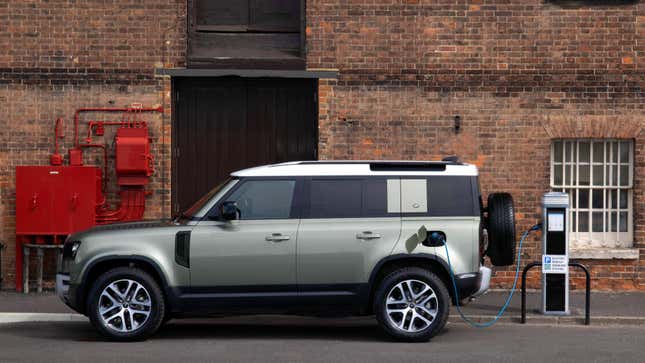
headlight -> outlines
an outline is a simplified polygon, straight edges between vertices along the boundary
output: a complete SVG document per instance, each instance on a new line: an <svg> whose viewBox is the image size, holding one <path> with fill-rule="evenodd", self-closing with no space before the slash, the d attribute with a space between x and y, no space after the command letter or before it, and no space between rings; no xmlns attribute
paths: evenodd
<svg viewBox="0 0 645 363"><path fill-rule="evenodd" d="M81 242L74 242L72 246L71 253L72 258L74 259L78 250L80 246Z"/></svg>
<svg viewBox="0 0 645 363"><path fill-rule="evenodd" d="M81 244L81 242L79 241L69 241L71 242L66 242L63 249L63 258L66 259L74 259Z"/></svg>

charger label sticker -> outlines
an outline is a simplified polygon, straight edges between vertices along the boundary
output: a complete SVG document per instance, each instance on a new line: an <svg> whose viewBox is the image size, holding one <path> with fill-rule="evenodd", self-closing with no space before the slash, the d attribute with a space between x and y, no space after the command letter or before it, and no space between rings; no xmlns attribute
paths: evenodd
<svg viewBox="0 0 645 363"><path fill-rule="evenodd" d="M564 214L562 213L548 213L548 231L551 232L564 232Z"/></svg>
<svg viewBox="0 0 645 363"><path fill-rule="evenodd" d="M546 274L555 273L562 274L567 273L568 269L568 255L543 255L542 260L542 273Z"/></svg>

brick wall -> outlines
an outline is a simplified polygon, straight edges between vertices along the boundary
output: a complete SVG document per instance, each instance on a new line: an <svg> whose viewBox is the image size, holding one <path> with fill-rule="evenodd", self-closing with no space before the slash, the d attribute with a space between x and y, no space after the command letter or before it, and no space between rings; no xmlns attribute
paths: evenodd
<svg viewBox="0 0 645 363"><path fill-rule="evenodd" d="M181 66L184 62L186 44L185 35L185 1L128 0L110 1L0 1L0 129L0 240L8 246L3 255L3 287L14 287L15 235L15 165L48 165L49 155L53 150L53 136L54 120L59 117L65 118L63 155L72 144L74 110L79 107L123 107L137 101L149 107L166 102L166 115L150 114L144 118L149 122L156 171L148 188L154 193L147 198L145 218L168 216L170 205L169 179L170 173L170 84L168 80L154 77L154 68L162 66ZM101 165L101 156L92 152L86 152L85 164ZM117 188L112 174L109 191L112 204L118 201L114 195ZM113 134L109 129L105 137L106 144L112 144Z"/></svg>
<svg viewBox="0 0 645 363"><path fill-rule="evenodd" d="M524 0L432 0L312 0L307 2L307 67L340 69L338 80L320 80L320 153L322 158L356 159L369 158L433 159L454 153L480 167L483 192L511 191L515 198L520 230L538 221L541 194L549 189L549 144L553 137L587 137L607 134L636 140L634 200L635 247L640 249L639 260L587 260L594 274L594 288L620 290L645 289L645 151L643 75L642 40L645 35L645 5L636 1L599 2ZM9 245L3 257L4 287L13 287L15 165L46 165L53 146L53 120L65 117L66 148L71 144L71 118L77 106L124 106L134 101L152 105L169 102L169 81L152 76L155 66L184 66L186 43L186 1L139 0L99 1L0 1L0 122L4 127L0 128L0 239ZM154 192L147 200L146 217L159 217L170 211L169 190L161 170L169 177L169 109L164 117L149 116L157 171L150 187ZM539 239L531 236L522 258L534 261L539 255ZM496 269L495 286L508 286L513 272L509 269ZM454 134L453 116L461 115L462 132ZM530 276L535 287L537 275Z"/></svg>
<svg viewBox="0 0 645 363"><path fill-rule="evenodd" d="M615 2L611 5L591 5L587 2L475 0L403 1L310 1L307 12L308 66L314 68L339 68L339 79L320 81L320 158L385 159L434 159L453 154L480 167L482 192L509 191L514 195L519 233L540 220L540 198L549 188L549 163L551 138L615 137L635 139L634 219L635 231L634 247L640 249L640 258L627 260L583 260L593 271L593 288L604 290L645 289L645 138L643 58L637 53L644 51L642 40L645 33L645 5L637 2ZM524 250L523 261L539 260L541 252L540 236L531 236ZM514 274L512 269L496 269L493 285L508 287ZM453 121L456 114L461 117L461 131L456 135ZM584 286L581 275L574 274L576 286ZM537 287L538 274L529 277L532 286Z"/></svg>

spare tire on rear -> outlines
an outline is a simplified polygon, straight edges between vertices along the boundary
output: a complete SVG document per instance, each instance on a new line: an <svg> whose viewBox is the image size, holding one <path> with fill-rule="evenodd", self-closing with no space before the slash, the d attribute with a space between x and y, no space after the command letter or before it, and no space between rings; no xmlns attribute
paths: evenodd
<svg viewBox="0 0 645 363"><path fill-rule="evenodd" d="M488 234L488 247L486 253L494 266L506 266L514 264L515 250L515 230L514 209L512 196L507 193L493 193L488 196L487 211L488 216L486 225Z"/></svg>

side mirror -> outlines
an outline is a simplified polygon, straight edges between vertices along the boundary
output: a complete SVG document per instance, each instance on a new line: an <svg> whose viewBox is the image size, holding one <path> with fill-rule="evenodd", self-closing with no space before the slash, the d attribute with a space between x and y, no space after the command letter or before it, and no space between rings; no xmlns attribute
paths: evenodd
<svg viewBox="0 0 645 363"><path fill-rule="evenodd" d="M223 219L228 220L234 220L238 219L238 216L239 210L235 201L226 201L221 204L219 208L220 210L220 215Z"/></svg>
<svg viewBox="0 0 645 363"><path fill-rule="evenodd" d="M446 236L444 232L440 231L429 231L425 240L421 243L425 246L430 247L439 247L444 245L446 240Z"/></svg>

